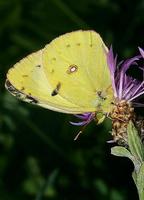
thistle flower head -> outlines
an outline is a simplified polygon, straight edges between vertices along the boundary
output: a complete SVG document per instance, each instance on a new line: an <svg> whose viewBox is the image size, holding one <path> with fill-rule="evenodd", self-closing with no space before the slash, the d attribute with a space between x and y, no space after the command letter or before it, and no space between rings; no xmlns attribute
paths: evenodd
<svg viewBox="0 0 144 200"><path fill-rule="evenodd" d="M113 141L116 142L121 145L127 145L127 127L131 119L135 124L136 120L136 116L134 111L134 107L140 107L144 106L144 103L140 103L140 98L144 93L144 66L139 65L139 61L144 59L144 52L140 47L139 50L140 54L136 56L121 62L117 65L117 56L114 56L113 52L112 47L111 47L107 55L108 66L110 70L111 77L113 90L114 92L114 106L112 110L109 114L111 118L112 122L112 131ZM133 67L137 67L137 70L141 70L142 76L142 80L137 79L129 75L128 70Z"/></svg>

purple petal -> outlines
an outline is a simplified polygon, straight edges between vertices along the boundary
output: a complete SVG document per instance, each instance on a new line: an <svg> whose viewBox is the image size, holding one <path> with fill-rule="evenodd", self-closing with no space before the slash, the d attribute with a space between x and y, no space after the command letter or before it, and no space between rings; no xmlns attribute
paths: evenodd
<svg viewBox="0 0 144 200"><path fill-rule="evenodd" d="M117 57L114 58L113 49L111 45L109 52L107 54L107 60L110 71L112 75L114 75L116 68Z"/></svg>
<svg viewBox="0 0 144 200"><path fill-rule="evenodd" d="M90 123L95 117L95 113L83 113L85 114L80 114L74 115L78 118L83 120L80 122L70 122L70 124L78 126L82 126Z"/></svg>
<svg viewBox="0 0 144 200"><path fill-rule="evenodd" d="M142 57L144 58L144 50L142 48L138 47L139 50Z"/></svg>
<svg viewBox="0 0 144 200"><path fill-rule="evenodd" d="M114 91L114 96L117 97L117 92L115 82L115 78L114 80L115 76L116 67L117 59L117 55L114 59L113 49L111 45L109 52L107 54L107 61L110 72L112 82L112 86Z"/></svg>
<svg viewBox="0 0 144 200"><path fill-rule="evenodd" d="M78 126L82 126L86 124L88 123L86 121L78 122L71 122L70 120L70 124Z"/></svg>
<svg viewBox="0 0 144 200"><path fill-rule="evenodd" d="M76 114L75 116L80 119L87 120L91 114L92 113L85 113L83 114Z"/></svg>
<svg viewBox="0 0 144 200"><path fill-rule="evenodd" d="M136 61L138 61L140 57L139 56L135 56L135 57L128 59L122 64L122 70L124 74L129 68L132 64L136 64L135 60Z"/></svg>
<svg viewBox="0 0 144 200"><path fill-rule="evenodd" d="M136 107L144 107L144 103L133 102L133 106Z"/></svg>
<svg viewBox="0 0 144 200"><path fill-rule="evenodd" d="M114 95L117 99L121 100L124 99L133 103L140 103L138 101L138 97L142 96L144 93L144 75L143 77L143 81L139 81L132 77L126 74L127 71L130 67L135 66L138 68L143 70L143 74L144 72L144 66L139 66L139 64L137 61L141 60L139 59L144 59L144 51L143 49L139 47L140 55L136 56L133 57L122 62L121 62L117 65L116 60L117 62L117 57L114 57L113 51L111 47L107 55L107 60L111 75L113 89L114 91ZM137 104L139 105L141 104Z"/></svg>

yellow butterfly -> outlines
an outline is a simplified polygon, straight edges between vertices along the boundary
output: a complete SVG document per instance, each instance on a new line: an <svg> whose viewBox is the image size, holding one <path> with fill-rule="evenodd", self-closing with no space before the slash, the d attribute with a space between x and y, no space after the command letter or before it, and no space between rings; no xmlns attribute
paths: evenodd
<svg viewBox="0 0 144 200"><path fill-rule="evenodd" d="M80 114L88 112L99 112L106 113L110 111L113 94L109 69L107 63L107 58L106 54L108 50L101 38L99 34L91 30L84 31L80 30L65 34L55 39L43 48L43 49L29 55L13 66L7 73L6 87L10 93L24 101L31 103L33 103L48 109L64 113L76 114Z"/></svg>

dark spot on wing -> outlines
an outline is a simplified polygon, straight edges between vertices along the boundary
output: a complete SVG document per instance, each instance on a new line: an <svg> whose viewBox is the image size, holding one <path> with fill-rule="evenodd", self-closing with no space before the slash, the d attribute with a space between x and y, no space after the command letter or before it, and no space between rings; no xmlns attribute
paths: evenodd
<svg viewBox="0 0 144 200"><path fill-rule="evenodd" d="M18 90L12 85L8 79L7 79L5 83L5 86L9 92L14 94L14 95L18 93L20 91Z"/></svg>
<svg viewBox="0 0 144 200"><path fill-rule="evenodd" d="M11 86L11 84L9 80L7 78L5 84L7 88Z"/></svg>
<svg viewBox="0 0 144 200"><path fill-rule="evenodd" d="M52 91L51 96L56 96L58 93L60 89L61 85L61 83L59 82L54 90Z"/></svg>
<svg viewBox="0 0 144 200"><path fill-rule="evenodd" d="M69 44L67 44L66 47L71 47L71 45Z"/></svg>
<svg viewBox="0 0 144 200"><path fill-rule="evenodd" d="M54 61L56 61L56 58L54 57L51 59Z"/></svg>
<svg viewBox="0 0 144 200"><path fill-rule="evenodd" d="M28 75L22 75L22 77L28 77Z"/></svg>
<svg viewBox="0 0 144 200"><path fill-rule="evenodd" d="M42 65L37 65L34 67L36 67L40 68L41 66Z"/></svg>
<svg viewBox="0 0 144 200"><path fill-rule="evenodd" d="M24 91L26 89L23 87L22 86L21 91Z"/></svg>
<svg viewBox="0 0 144 200"><path fill-rule="evenodd" d="M54 69L50 69L52 70L49 72L53 74L54 73Z"/></svg>
<svg viewBox="0 0 144 200"><path fill-rule="evenodd" d="M56 89L52 91L51 96L55 96L59 93L58 92Z"/></svg>
<svg viewBox="0 0 144 200"><path fill-rule="evenodd" d="M37 100L33 97L29 95L26 95L26 99L27 99L29 103L37 104L38 102L38 100Z"/></svg>
<svg viewBox="0 0 144 200"><path fill-rule="evenodd" d="M79 46L82 44L78 43L75 45Z"/></svg>
<svg viewBox="0 0 144 200"><path fill-rule="evenodd" d="M22 87L21 89L22 91L19 90L14 87L10 82L8 79L7 79L5 83L5 86L9 92L18 98L24 101L28 101L26 102L36 104L38 103L38 99L37 101L34 97L33 98L29 92L29 95L23 94L25 93L21 92L26 88Z"/></svg>

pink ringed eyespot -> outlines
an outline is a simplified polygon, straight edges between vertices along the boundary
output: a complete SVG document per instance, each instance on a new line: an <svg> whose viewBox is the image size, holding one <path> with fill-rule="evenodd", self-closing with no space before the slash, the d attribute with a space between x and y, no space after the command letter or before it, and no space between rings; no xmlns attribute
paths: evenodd
<svg viewBox="0 0 144 200"><path fill-rule="evenodd" d="M76 72L78 69L79 68L75 65L70 65L67 71L68 75L69 74Z"/></svg>

